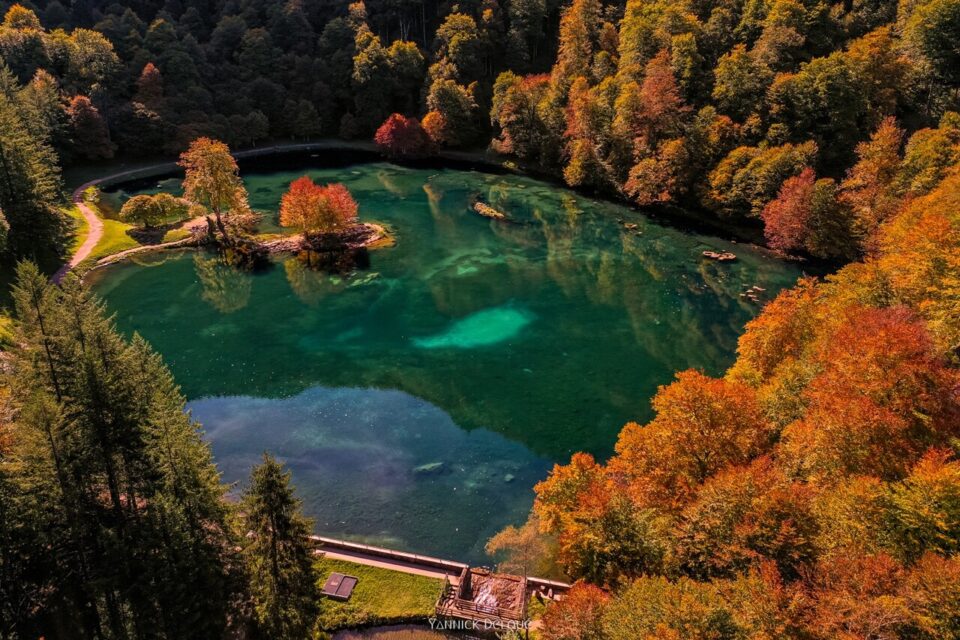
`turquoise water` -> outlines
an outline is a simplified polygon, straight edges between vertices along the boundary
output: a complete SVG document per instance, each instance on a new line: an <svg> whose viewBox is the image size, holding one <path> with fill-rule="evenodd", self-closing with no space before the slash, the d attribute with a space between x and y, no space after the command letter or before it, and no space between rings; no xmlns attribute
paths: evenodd
<svg viewBox="0 0 960 640"><path fill-rule="evenodd" d="M279 258L274 268L257 274L236 272L202 251L160 255L95 273L94 283L125 332L140 331L166 359L207 433L225 481L242 482L265 449L287 462L318 532L467 560L482 560L484 541L502 526L522 520L532 501L532 487L556 463L579 449L607 457L624 422L650 418L650 397L680 369L694 366L717 375L733 361L738 333L759 308L739 294L755 284L766 289L766 298L796 281L797 269L746 247L661 226L621 206L591 200L533 179L449 170L424 170L369 164L307 171L316 181L344 181L359 202L361 219L386 223L396 235L396 246L371 252L369 268L345 277L314 272L292 257ZM276 229L276 211L282 191L301 171L245 175L254 208L265 212L264 229ZM491 221L472 212L477 197L508 213L512 223ZM736 251L739 261L721 265L700 256L705 249Z"/></svg>

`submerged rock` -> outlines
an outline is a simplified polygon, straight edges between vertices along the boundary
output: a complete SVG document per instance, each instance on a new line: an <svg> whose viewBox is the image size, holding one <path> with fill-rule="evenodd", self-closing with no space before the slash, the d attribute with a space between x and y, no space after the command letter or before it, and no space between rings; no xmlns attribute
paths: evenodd
<svg viewBox="0 0 960 640"><path fill-rule="evenodd" d="M484 217L496 220L507 220L508 218L506 214L482 202L478 202L474 204L474 210L479 214Z"/></svg>
<svg viewBox="0 0 960 640"><path fill-rule="evenodd" d="M701 253L704 257L721 262L728 262L736 260L737 256L731 252L718 252L706 250Z"/></svg>
<svg viewBox="0 0 960 640"><path fill-rule="evenodd" d="M439 461L428 463L414 467L413 472L418 475L438 475L444 473L446 470L446 466L444 462Z"/></svg>
<svg viewBox="0 0 960 640"><path fill-rule="evenodd" d="M488 346L506 341L518 335L522 329L532 322L534 318L533 314L525 309L508 306L503 306L483 310L459 320L452 325L445 331L436 335L417 338L413 340L414 345L423 349L451 348L468 349Z"/></svg>

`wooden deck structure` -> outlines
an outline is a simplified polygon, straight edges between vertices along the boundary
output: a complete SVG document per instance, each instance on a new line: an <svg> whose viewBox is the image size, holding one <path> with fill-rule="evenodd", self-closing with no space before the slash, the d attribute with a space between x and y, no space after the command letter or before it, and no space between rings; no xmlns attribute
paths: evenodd
<svg viewBox="0 0 960 640"><path fill-rule="evenodd" d="M479 623L484 629L523 629L527 619L527 578L519 576L495 573L485 569L465 568L460 575L458 585L447 580L436 604L436 617L464 620Z"/></svg>
<svg viewBox="0 0 960 640"><path fill-rule="evenodd" d="M529 623L527 609L529 598L535 595L541 599L561 600L572 585L562 582L540 578L497 573L485 568L472 568L467 564L445 559L415 554L343 540L318 536L309 536L317 554L324 554L334 558L397 571L437 578L443 582L435 607L436 618L461 621L476 625L475 629L482 631L512 630L527 631Z"/></svg>

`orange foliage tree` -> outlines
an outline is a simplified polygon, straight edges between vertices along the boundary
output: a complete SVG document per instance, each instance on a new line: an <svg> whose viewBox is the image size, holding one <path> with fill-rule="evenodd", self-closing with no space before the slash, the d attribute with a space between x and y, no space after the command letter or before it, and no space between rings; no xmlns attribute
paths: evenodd
<svg viewBox="0 0 960 640"><path fill-rule="evenodd" d="M905 576L904 568L886 553L838 555L824 560L813 574L814 582L811 595L815 604L810 611L808 621L809 628L816 633L816 637L831 638L901 638L909 625L912 617L906 600L898 592Z"/></svg>
<svg viewBox="0 0 960 640"><path fill-rule="evenodd" d="M568 103L564 112L566 128L564 136L568 141L566 151L568 161L563 172L565 181L570 185L597 188L601 188L607 185L608 179L597 137L596 126L599 120L598 113L603 106L595 91L591 89L586 78L581 77L574 80L569 90Z"/></svg>
<svg viewBox="0 0 960 640"><path fill-rule="evenodd" d="M816 477L852 473L874 474L884 478L899 478L932 445L943 443L960 431L960 406L956 392L960 378L934 350L932 341L915 314L904 308L877 309L853 308L837 329L826 336L816 355L819 372L810 382L804 394L807 406L805 416L784 430L783 453L801 470Z"/></svg>
<svg viewBox="0 0 960 640"><path fill-rule="evenodd" d="M868 262L868 272L874 272L875 288L883 285L894 297L895 301L913 308L924 320L941 352L960 353L960 173L955 173L945 178L938 188L928 195L911 201L897 216L881 227L877 234L875 255ZM848 277L844 284L855 286Z"/></svg>
<svg viewBox="0 0 960 640"><path fill-rule="evenodd" d="M841 199L852 209L860 227L860 232L867 237L874 232L877 226L894 212L899 201L894 185L901 162L900 149L904 134L893 117L885 118L870 139L857 145L856 150L859 160L849 171L841 186Z"/></svg>
<svg viewBox="0 0 960 640"><path fill-rule="evenodd" d="M205 137L201 137L194 140L186 151L181 154L179 164L185 171L183 186L185 198L213 212L217 227L225 240L229 240L228 233L222 217L226 211L244 212L249 209L246 190L239 175L239 168L227 145L220 141Z"/></svg>
<svg viewBox="0 0 960 640"><path fill-rule="evenodd" d="M768 455L744 467L729 467L708 480L697 493L696 497L684 510L679 520L676 547L677 558L686 573L699 578L734 576L763 561L775 563L779 575L793 580L798 577L803 569L810 566L816 557L815 541L818 525L812 508L814 492L810 486L790 480Z"/></svg>
<svg viewBox="0 0 960 640"><path fill-rule="evenodd" d="M657 416L645 426L634 423L626 424L616 446L617 455L611 463L612 473L626 479L632 495L641 503L671 509L685 502L702 482L726 465L746 464L754 457L769 449L774 433L762 412L753 388L735 381L713 379L697 371L689 370L678 374L675 383L660 388L653 401Z"/></svg>
<svg viewBox="0 0 960 640"><path fill-rule="evenodd" d="M593 640L601 635L603 609L611 597L601 589L588 583L578 582L567 593L562 601L556 605L548 607L542 618L543 629L541 635L544 640Z"/></svg>
<svg viewBox="0 0 960 640"><path fill-rule="evenodd" d="M569 465L556 465L548 478L534 487L537 494L534 508L541 530L556 537L558 546L558 558L569 574L599 584L615 584L624 578L661 569L664 556L667 522L651 509L641 510L614 486L602 467L588 454L574 454Z"/></svg>
<svg viewBox="0 0 960 640"><path fill-rule="evenodd" d="M641 86L639 95L642 106L641 114L641 127L638 133L642 139L643 146L647 146L656 139L665 136L669 137L677 135L682 118L690 110L683 102L672 70L670 54L667 50L662 50L647 64L644 80Z"/></svg>
<svg viewBox="0 0 960 640"><path fill-rule="evenodd" d="M602 487L606 481L602 467L591 455L584 453L577 453L572 456L570 463L566 465L555 465L547 479L537 484L535 490L537 497L534 508L545 530L560 530L566 521L573 518L573 514L579 507L585 495L591 491L596 493L598 487Z"/></svg>
<svg viewBox="0 0 960 640"><path fill-rule="evenodd" d="M443 114L434 110L425 114L421 121L421 126L433 143L438 146L444 144L446 140L447 121Z"/></svg>
<svg viewBox="0 0 960 640"><path fill-rule="evenodd" d="M822 296L816 285L816 280L808 277L800 280L794 288L783 291L770 303L766 305L762 314L747 324L746 331L739 341L737 361L731 370L731 377L755 386L769 382L777 372L787 368L803 356L805 350L815 337L817 329L822 326L823 320L819 302Z"/></svg>
<svg viewBox="0 0 960 640"><path fill-rule="evenodd" d="M161 74L159 70L152 62L148 62L144 67L137 81L137 90L134 96L134 100L152 109L156 109L159 105L163 98L163 83Z"/></svg>
<svg viewBox="0 0 960 640"><path fill-rule="evenodd" d="M319 185L306 175L292 182L288 190L282 197L280 211L280 222L282 226L301 229L305 234L310 235L342 231L357 221L358 205L345 185L338 183Z"/></svg>

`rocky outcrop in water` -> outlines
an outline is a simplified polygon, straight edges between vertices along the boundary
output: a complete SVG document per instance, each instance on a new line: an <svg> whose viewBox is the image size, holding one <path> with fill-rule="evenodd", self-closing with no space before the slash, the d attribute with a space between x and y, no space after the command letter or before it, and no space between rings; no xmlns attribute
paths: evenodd
<svg viewBox="0 0 960 640"><path fill-rule="evenodd" d="M367 223L360 223L340 232L320 234L308 236L302 234L281 237L269 240L263 242L263 247L271 253L290 252L294 253L307 250L320 253L355 250L362 248L367 248L388 238L386 231L381 225Z"/></svg>

